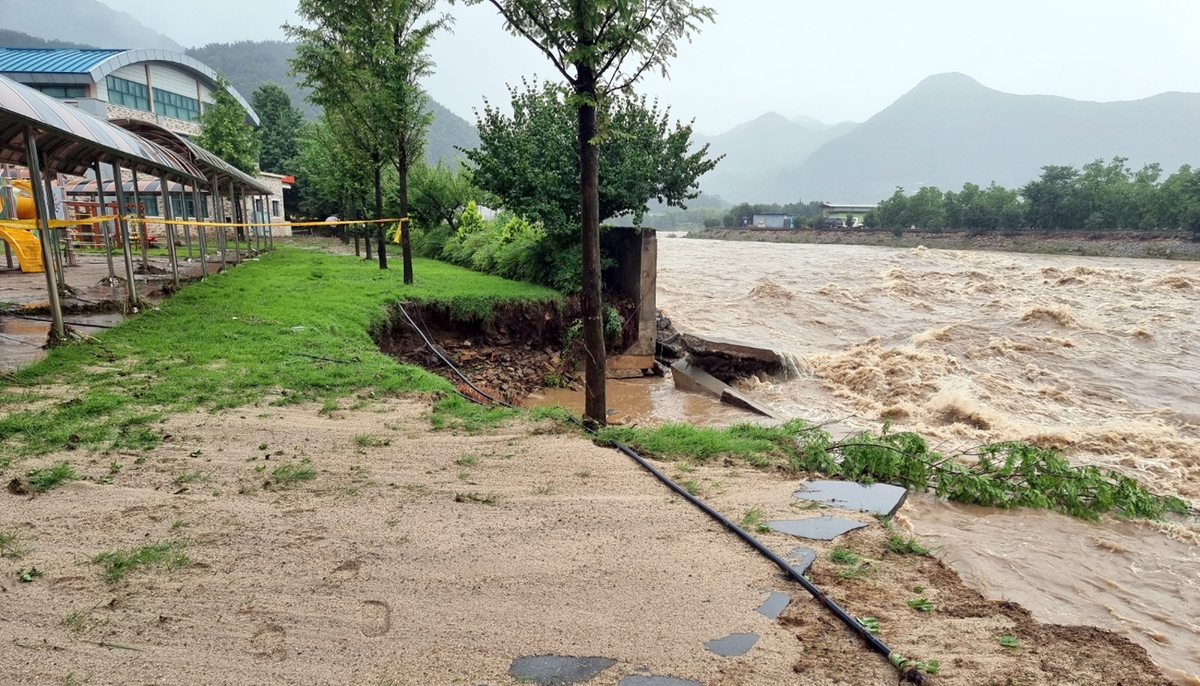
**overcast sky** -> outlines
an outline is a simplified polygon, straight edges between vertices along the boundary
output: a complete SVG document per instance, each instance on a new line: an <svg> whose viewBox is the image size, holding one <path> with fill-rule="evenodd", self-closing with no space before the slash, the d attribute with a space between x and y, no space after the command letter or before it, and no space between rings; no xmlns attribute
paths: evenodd
<svg viewBox="0 0 1200 686"><path fill-rule="evenodd" d="M1012 93L1060 95L1080 99L1105 101L1135 99L1171 90L1200 92L1200 42L1194 38L1200 23L1200 3L1195 0L907 0L706 0L719 14L670 65L671 79L649 78L640 89L672 106L675 117L697 120L698 132L717 134L772 110L789 117L805 115L830 123L866 120L931 74L952 71L964 72L992 88ZM506 83L518 83L523 75L555 76L549 63L531 45L506 35L494 10L485 5L466 7L442 7L457 17L453 34L440 36L432 48L438 72L426 82L431 96L468 120L484 96L501 103L507 99ZM206 0L187 4L154 0L102 0L186 46L241 40L284 39L280 24L295 20L295 0Z"/></svg>

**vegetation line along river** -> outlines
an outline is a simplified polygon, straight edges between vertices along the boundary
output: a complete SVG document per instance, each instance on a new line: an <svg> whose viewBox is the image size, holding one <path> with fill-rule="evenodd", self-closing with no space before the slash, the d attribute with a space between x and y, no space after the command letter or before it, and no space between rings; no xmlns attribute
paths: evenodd
<svg viewBox="0 0 1200 686"><path fill-rule="evenodd" d="M919 431L947 450L1001 439L1066 448L1073 462L1108 466L1134 476L1158 492L1200 501L1200 348L1194 341L1195 303L1200 290L1200 263L852 246L742 243L667 238L660 242L659 306L681 330L743 340L793 352L803 361L804 377L792 382L750 381L741 389L785 415L875 429L889 417L897 429ZM1178 682L1200 685L1200 525L1181 522L1160 526L1115 521L1096 525L1045 512L988 510L947 505L918 497L903 512L908 521L967 581L989 596L1018 601L1043 622L1090 624L1121 632L1142 645Z"/></svg>

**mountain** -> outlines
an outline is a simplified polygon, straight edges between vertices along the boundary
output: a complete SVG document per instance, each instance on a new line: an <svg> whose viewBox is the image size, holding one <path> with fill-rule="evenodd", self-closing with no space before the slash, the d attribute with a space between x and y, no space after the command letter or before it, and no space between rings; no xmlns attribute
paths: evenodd
<svg viewBox="0 0 1200 686"><path fill-rule="evenodd" d="M698 146L708 142L712 157L726 155L714 170L702 177L700 186L705 194L719 196L726 201L737 202L786 203L801 200L801 192L795 181L795 171L811 154L825 144L853 130L856 125L850 122L829 126L808 118L790 120L776 113L769 113L718 136L694 136Z"/></svg>
<svg viewBox="0 0 1200 686"><path fill-rule="evenodd" d="M923 185L956 190L965 182L1018 187L1040 175L1043 165L1081 165L1097 159L1125 156L1133 168L1158 161L1168 173L1185 163L1200 164L1200 139L1194 132L1200 117L1200 93L1166 93L1141 100L1104 103L1079 101L1056 96L1007 94L986 87L962 73L932 75L879 114L809 155L793 177L802 197L840 203L871 203L891 195L898 185L911 193Z"/></svg>
<svg viewBox="0 0 1200 686"><path fill-rule="evenodd" d="M95 46L66 41L50 40L35 37L22 32L5 29L0 29L0 47L13 48L67 48L84 49L95 48Z"/></svg>
<svg viewBox="0 0 1200 686"><path fill-rule="evenodd" d="M273 82L282 85L292 97L293 104L302 109L310 119L319 115L320 108L305 101L307 91L300 86L295 78L288 76L288 60L295 55L295 44L281 41L242 41L234 43L215 43L189 50L189 55L225 75L234 87L247 98L264 82ZM476 127L431 99L430 107L434 114L434 121L427 136L426 157L432 164L442 160L451 160L462 154L455 151L456 146L470 149L480 145Z"/></svg>
<svg viewBox="0 0 1200 686"><path fill-rule="evenodd" d="M155 48L184 52L184 48L173 40L146 27L131 15L113 10L98 0L0 0L0 15L7 29L26 33L48 40L90 45L101 48ZM44 47L63 47L55 44ZM11 46L16 47L39 47L35 46Z"/></svg>

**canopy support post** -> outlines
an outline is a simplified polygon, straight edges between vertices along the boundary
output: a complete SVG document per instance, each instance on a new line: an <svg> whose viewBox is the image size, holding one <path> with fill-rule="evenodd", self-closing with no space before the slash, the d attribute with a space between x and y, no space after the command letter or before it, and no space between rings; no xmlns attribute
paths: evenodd
<svg viewBox="0 0 1200 686"><path fill-rule="evenodd" d="M61 303L55 278L50 246L49 209L42 185L42 174L36 138L32 127L25 127L26 156L31 177L31 191L34 197L35 208L40 227L40 242L51 309L52 327L50 338L51 345L65 340L65 329L62 317Z"/></svg>

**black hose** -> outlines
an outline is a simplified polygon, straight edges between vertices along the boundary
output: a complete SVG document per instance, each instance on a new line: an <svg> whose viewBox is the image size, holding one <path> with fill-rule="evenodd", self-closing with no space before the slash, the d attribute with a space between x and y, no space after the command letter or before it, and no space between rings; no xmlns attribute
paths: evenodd
<svg viewBox="0 0 1200 686"><path fill-rule="evenodd" d="M408 322L421 337L429 349L461 379L467 385L482 396L490 400L495 403L511 409L516 409L515 407L485 392L476 386L449 360L442 354L423 331L414 321L401 303L397 303L398 308Z"/></svg>
<svg viewBox="0 0 1200 686"><path fill-rule="evenodd" d="M886 658L899 672L902 680L915 684L925 684L926 675L894 651L878 637L867 630L862 624L776 553L726 517L673 481L631 448L613 439L602 439L635 461L665 485L696 507L717 521L781 569L789 578L798 583L818 601L862 639L870 649ZM401 312L433 352L468 385L482 395L508 407L512 406L497 400L479 390L445 357L437 349L404 309L402 305L398 305ZM568 414L572 421L587 432L600 439L598 432L590 428L576 416ZM483 405L478 399L459 393L463 398Z"/></svg>

